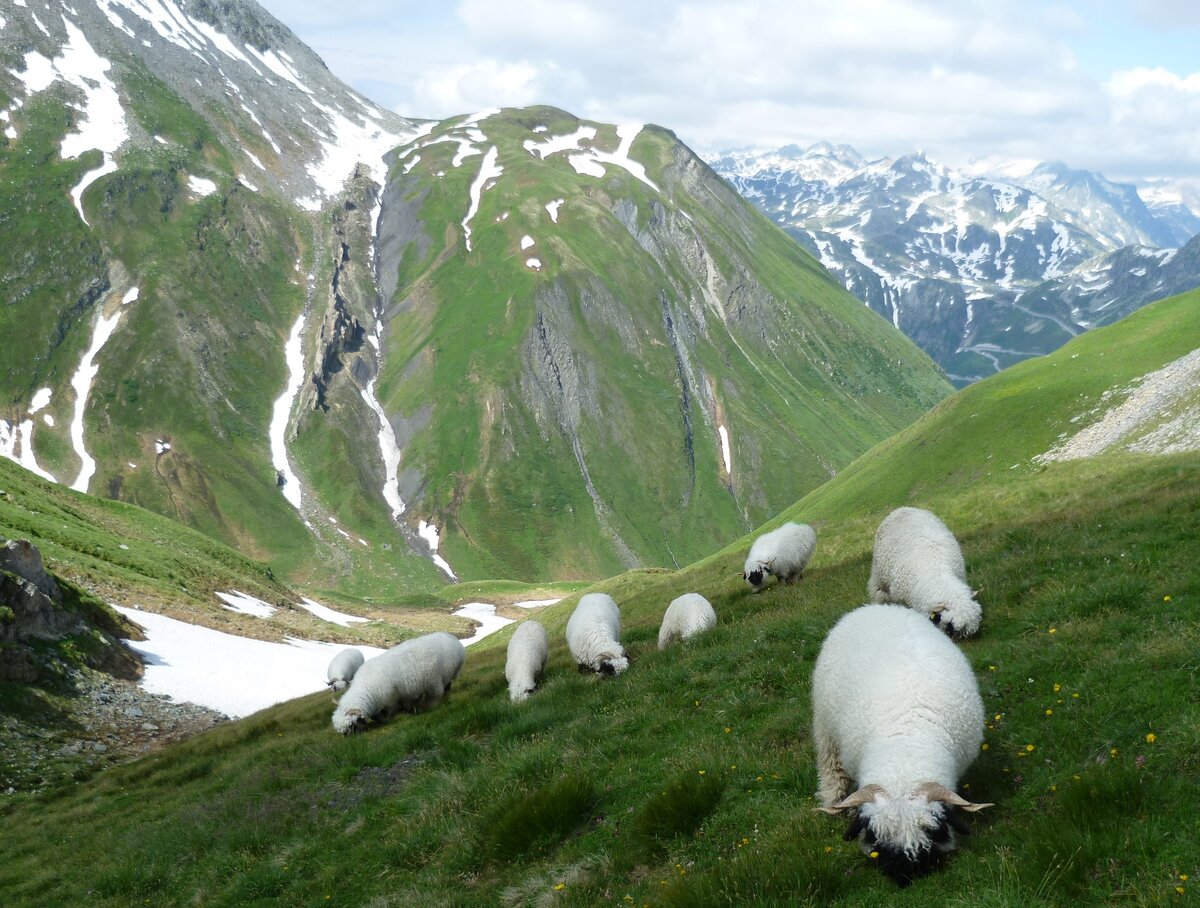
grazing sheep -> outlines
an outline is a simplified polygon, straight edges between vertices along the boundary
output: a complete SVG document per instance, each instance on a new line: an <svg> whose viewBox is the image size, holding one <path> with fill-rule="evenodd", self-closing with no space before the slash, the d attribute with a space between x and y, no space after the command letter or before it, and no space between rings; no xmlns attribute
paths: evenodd
<svg viewBox="0 0 1200 908"><path fill-rule="evenodd" d="M365 662L355 675L332 717L334 728L343 735L362 730L370 723L382 721L401 710L415 711L435 705L449 689L465 660L465 650L457 638L446 632L437 632L408 640Z"/></svg>
<svg viewBox="0 0 1200 908"><path fill-rule="evenodd" d="M364 655L356 648L346 648L336 655L327 668L327 685L335 692L345 690L357 671L364 663Z"/></svg>
<svg viewBox="0 0 1200 908"><path fill-rule="evenodd" d="M743 579L750 583L756 593L765 588L767 576L774 575L784 583L790 584L803 577L803 572L814 551L816 543L816 533L809 525L790 522L760 536L752 544L744 566Z"/></svg>
<svg viewBox="0 0 1200 908"><path fill-rule="evenodd" d="M538 686L538 679L544 669L548 654L548 638L544 626L536 620L526 620L520 624L514 633L508 646L505 673L509 685L510 699L513 703L524 701Z"/></svg>
<svg viewBox="0 0 1200 908"><path fill-rule="evenodd" d="M593 593L582 596L566 626L566 637L569 649L582 671L590 670L606 675L619 674L628 668L629 662L619 641L620 633L620 619L618 606L611 596L603 593Z"/></svg>
<svg viewBox="0 0 1200 908"><path fill-rule="evenodd" d="M973 598L978 594L967 585L964 558L955 536L936 515L929 511L911 507L902 507L890 512L877 529L868 593L872 602L905 604L930 618L956 640L973 635L979 630L982 606Z"/></svg>
<svg viewBox="0 0 1200 908"><path fill-rule="evenodd" d="M827 635L817 659L812 681L813 727L822 811L831 814L859 808L844 838L858 837L864 853L876 853L878 866L902 886L935 867L955 845L954 831L968 832L956 808L973 812L992 805L967 802L953 790L980 750L984 723L983 705L971 666L959 648L918 613L898 605L865 605L845 615Z"/></svg>
<svg viewBox="0 0 1200 908"><path fill-rule="evenodd" d="M665 612L658 638L658 649L664 649L676 640L687 640L715 627L717 619L715 611L707 599L698 593L687 593L672 601Z"/></svg>

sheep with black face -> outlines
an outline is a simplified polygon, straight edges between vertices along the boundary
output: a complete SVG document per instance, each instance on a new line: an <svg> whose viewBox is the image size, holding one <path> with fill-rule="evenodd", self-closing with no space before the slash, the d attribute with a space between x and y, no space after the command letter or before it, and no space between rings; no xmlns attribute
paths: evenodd
<svg viewBox="0 0 1200 908"><path fill-rule="evenodd" d="M801 578L805 569L815 550L816 533L809 525L790 522L758 537L751 546L744 566L743 579L750 583L756 593L765 589L768 577L775 575L782 583L790 584Z"/></svg>
<svg viewBox="0 0 1200 908"><path fill-rule="evenodd" d="M978 594L966 582L965 561L957 539L943 521L930 511L913 507L903 507L893 510L881 523L876 534L868 592L871 602L904 604L924 614L951 636L957 639L977 634L981 623L982 609L976 598Z"/></svg>
<svg viewBox="0 0 1200 908"><path fill-rule="evenodd" d="M570 652L582 671L592 671L609 676L621 673L628 668L629 661L620 642L620 616L618 606L611 596L603 593L593 593L582 596L566 627L566 638Z"/></svg>
<svg viewBox="0 0 1200 908"><path fill-rule="evenodd" d="M852 810L856 812L845 838L857 838L864 852L873 856L881 869L903 886L936 867L955 846L955 833L968 831L957 811L975 812L991 804L969 802L954 791L960 777L978 755L983 737L984 714L978 686L968 661L955 644L919 613L897 605L865 605L844 616L827 635L817 659L812 682L813 726L822 811L833 815Z"/></svg>

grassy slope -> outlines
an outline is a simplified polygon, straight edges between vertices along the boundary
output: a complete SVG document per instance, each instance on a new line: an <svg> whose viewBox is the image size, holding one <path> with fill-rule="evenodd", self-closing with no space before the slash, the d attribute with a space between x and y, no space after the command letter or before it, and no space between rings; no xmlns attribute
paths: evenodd
<svg viewBox="0 0 1200 908"><path fill-rule="evenodd" d="M692 340L693 373L709 377L712 389L690 388L696 467L694 488L687 467L674 356L663 324L662 299L686 311L685 296L700 297L696 274L671 247L655 260L612 212L627 200L639 227L667 218L655 193L614 166L605 180L577 176L561 154L543 163L520 147L534 125L548 125L550 135L572 132L579 122L559 110L534 108L491 117L483 124L505 172L484 194L472 227L473 251L463 252L460 223L481 156L453 168L454 143L428 145L409 174L393 173L411 196L421 195L421 225L431 243L422 257L408 252L402 262L379 397L406 417L432 406L432 425L407 443L404 462L421 470L427 481L419 509L443 526L446 557L463 576L538 576L554 564L576 576L602 576L620 568L616 554L602 537L568 437L554 425L539 424L521 387L540 311L554 336L565 337L584 390L592 389L598 412L584 410L578 433L589 475L618 533L647 564L689 563L822 481L880 437L922 412L949 389L925 356L833 283L811 257L715 179L684 187L674 137L658 128L642 132L635 153L703 237L731 289L747 266L766 292L788 302L787 319L756 340L743 312ZM722 476L717 436L696 399L710 393L719 401L733 438L734 479ZM550 223L542 204L565 197L558 224ZM566 298L558 307L539 297L553 286ZM615 146L613 128L600 126L599 143ZM518 247L526 233L537 242L528 253ZM533 254L543 263L538 273L523 264ZM688 508L678 506L691 489Z"/></svg>
<svg viewBox="0 0 1200 908"><path fill-rule="evenodd" d="M114 906L152 898L174 904L594 904L608 900L641 904L1035 905L1172 903L1198 871L1193 843L1200 832L1191 791L1200 751L1200 709L1194 695L1200 595L1200 458L1113 456L1031 470L968 471L971 460L989 463L970 412L1028 411L1031 425L1070 419L1080 394L1105 384L1099 366L1086 360L1077 342L1040 365L1057 373L1063 389L1049 401L1021 384L1039 364L1023 365L1013 378L988 380L926 421L923 470L950 478L909 495L921 467L905 444L916 444L915 429L824 490L829 502L845 482L869 499L836 518L827 510L817 555L804 583L751 597L739 576L742 546L681 572L633 572L602 584L621 602L633 666L608 683L575 673L561 639L571 601L543 612L553 645L546 686L520 709L507 703L502 671L506 633L473 651L447 703L423 717L403 717L354 740L333 736L325 695L298 700L96 778L89 786L52 797L11 799L0 814L6 860L0 881L15 904L89 900ZM822 637L841 613L863 600L874 521L869 510L905 499L943 509L962 541L971 581L985 588L985 628L963 647L977 671L989 717L986 748L964 780L972 797L998 804L973 820L976 833L939 875L899 892L839 837L844 824L811 812L815 773L808 734L809 676ZM1113 330L1104 353L1111 384L1155 368L1197 340L1184 300L1151 306ZM692 588L706 593L721 616L715 632L661 655L654 648L658 621L669 598ZM862 478L890 466L891 492ZM1013 453L1010 427L994 443L1005 456ZM1043 448L1039 434L1052 426L1024 443L1023 459Z"/></svg>

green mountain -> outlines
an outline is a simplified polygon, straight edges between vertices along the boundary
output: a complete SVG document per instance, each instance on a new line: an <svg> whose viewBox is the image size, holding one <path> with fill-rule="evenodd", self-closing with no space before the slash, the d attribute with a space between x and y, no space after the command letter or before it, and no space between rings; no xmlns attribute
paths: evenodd
<svg viewBox="0 0 1200 908"><path fill-rule="evenodd" d="M0 313L0 453L66 485L162 513L264 562L292 580L361 595L437 589L445 579L599 577L636 565L676 566L709 553L813 488L949 393L946 379L909 341L835 285L816 261L744 202L668 132L652 127L626 132L545 108L488 112L432 125L382 111L343 85L288 30L253 3L50 3L12 9L0 34L0 218L8 245Z"/></svg>
<svg viewBox="0 0 1200 908"><path fill-rule="evenodd" d="M1196 822L1192 780L1200 719L1193 685L1200 596L1200 461L1194 451L1131 451L1194 407L1198 386L1186 359L1200 344L1199 292L1160 303L957 394L909 429L873 450L788 512L820 524L818 551L804 582L753 596L737 574L749 537L715 557L675 573L632 571L601 584L621 604L630 671L608 681L576 672L561 637L572 599L541 613L551 635L551 657L544 686L519 708L509 704L502 672L508 631L473 648L452 693L431 713L402 717L350 739L331 732L327 694L293 701L50 795L9 795L0 805L1 884L11 904L186 904L548 904L943 905L1184 904L1194 888ZM970 821L974 831L938 873L899 891L841 833L846 825L812 811L816 777L809 735L809 678L822 638L839 616L864 598L874 528L880 515L902 502L934 507L962 540L970 580L985 589L983 631L962 645L980 680L987 713L986 747L962 782L974 800L996 803ZM1176 393L1143 428L1102 433L1113 445L1089 457L1064 462L1036 458L1106 420L1146 388ZM718 627L706 636L660 653L655 644L659 619L671 597L697 589L717 607Z"/></svg>

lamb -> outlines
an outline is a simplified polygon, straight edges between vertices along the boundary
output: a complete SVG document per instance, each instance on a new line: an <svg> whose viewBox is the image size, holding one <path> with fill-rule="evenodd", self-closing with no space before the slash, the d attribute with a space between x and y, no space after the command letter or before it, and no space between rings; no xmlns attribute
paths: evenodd
<svg viewBox="0 0 1200 908"><path fill-rule="evenodd" d="M603 593L592 593L582 596L566 626L566 637L569 649L579 666L580 671L593 671L609 676L621 673L628 668L629 662L619 641L620 633L620 619L618 606L611 596Z"/></svg>
<svg viewBox="0 0 1200 908"><path fill-rule="evenodd" d="M834 815L858 807L845 839L859 838L861 850L876 857L880 868L903 886L935 867L955 845L954 830L964 834L969 830L954 808L975 812L992 804L968 802L953 790L978 753L983 738L984 710L976 679L964 654L918 612L896 605L865 605L843 616L825 639L815 665L812 684L813 731L820 788L821 811Z"/></svg>
<svg viewBox="0 0 1200 908"><path fill-rule="evenodd" d="M687 593L671 601L665 613L658 637L658 648L662 650L675 641L689 639L715 627L717 619L716 613L709 601L699 593Z"/></svg>
<svg viewBox="0 0 1200 908"><path fill-rule="evenodd" d="M956 640L978 632L981 619L981 607L974 597L979 594L967 585L963 555L954 535L936 515L929 511L911 507L902 507L890 512L877 529L868 593L871 602L905 604L930 618Z"/></svg>
<svg viewBox="0 0 1200 908"><path fill-rule="evenodd" d="M356 648L347 648L337 654L327 668L327 685L335 692L345 690L358 670L364 663L364 655Z"/></svg>
<svg viewBox="0 0 1200 908"><path fill-rule="evenodd" d="M435 705L449 689L465 660L465 650L457 638L446 632L436 632L406 641L365 662L355 675L332 716L333 727L342 734L350 734L365 729L369 723L382 721L401 710L415 711Z"/></svg>
<svg viewBox="0 0 1200 908"><path fill-rule="evenodd" d="M509 686L510 700L515 703L523 701L538 688L538 678L544 670L548 654L548 638L544 626L536 620L526 620L520 624L514 633L508 646L505 673Z"/></svg>

